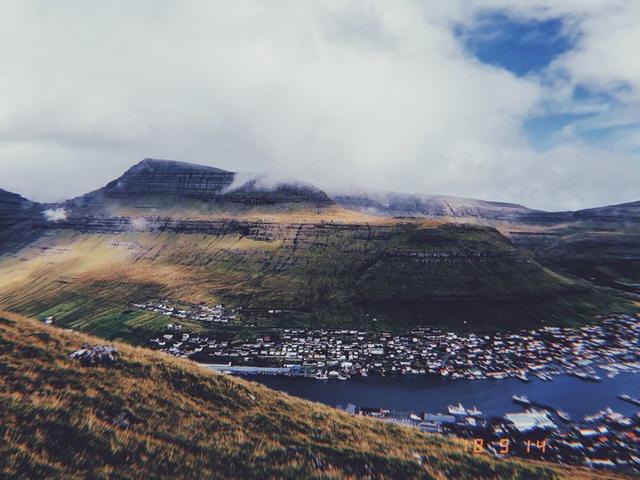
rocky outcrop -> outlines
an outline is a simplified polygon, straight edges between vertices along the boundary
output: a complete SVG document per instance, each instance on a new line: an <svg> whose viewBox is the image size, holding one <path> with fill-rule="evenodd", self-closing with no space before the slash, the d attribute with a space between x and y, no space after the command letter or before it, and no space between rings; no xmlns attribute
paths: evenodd
<svg viewBox="0 0 640 480"><path fill-rule="evenodd" d="M84 366L95 365L113 365L119 360L119 353L116 347L108 345L91 345L85 344L80 348L72 353L69 358L79 360Z"/></svg>

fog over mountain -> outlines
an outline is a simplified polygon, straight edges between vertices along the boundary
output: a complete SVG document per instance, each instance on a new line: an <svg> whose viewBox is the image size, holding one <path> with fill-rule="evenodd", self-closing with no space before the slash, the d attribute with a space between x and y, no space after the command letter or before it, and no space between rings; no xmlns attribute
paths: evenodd
<svg viewBox="0 0 640 480"><path fill-rule="evenodd" d="M639 3L632 1L558 1L522 2L502 0L427 2L263 2L251 0L236 2L56 2L56 9L42 1L6 1L0 7L0 186L36 201L61 201L98 188L122 174L137 158L175 158L234 171L300 179L327 191L380 190L435 195L447 195L517 203L535 209L568 210L633 201L639 196L640 78L633 46L638 44ZM547 55L525 68L513 63L528 60L526 42L538 42Z"/></svg>

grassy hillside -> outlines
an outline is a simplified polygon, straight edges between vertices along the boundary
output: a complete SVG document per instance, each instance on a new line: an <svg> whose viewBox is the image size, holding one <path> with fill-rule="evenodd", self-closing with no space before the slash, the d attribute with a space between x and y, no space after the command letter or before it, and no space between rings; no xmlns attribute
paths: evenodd
<svg viewBox="0 0 640 480"><path fill-rule="evenodd" d="M595 311L619 308L607 298L583 283L558 275L521 254L507 239L491 228L435 224L431 222L372 224L314 223L289 224L272 222L253 225L248 233L194 234L163 232L81 233L71 230L52 230L24 250L0 258L0 304L2 308L34 316L54 315L58 324L109 338L144 341L168 320L133 308L129 304L155 298L212 303L221 301L227 305L245 307L235 327L251 325L262 328L320 325L347 325L398 329L421 323L434 323L450 328L462 328L464 320L469 328L515 328L547 322L568 323L584 321ZM286 310L284 315L266 315L268 309Z"/></svg>
<svg viewBox="0 0 640 480"><path fill-rule="evenodd" d="M509 478L513 479L596 478L590 471L463 453L460 443L407 428L351 416L317 404L299 400L246 381L209 372L192 363L117 343L122 358L117 365L85 367L68 355L84 343L102 343L96 338L51 327L0 311L0 478L240 478L244 479L289 478ZM597 479L616 478L606 473L597 473Z"/></svg>
<svg viewBox="0 0 640 480"><path fill-rule="evenodd" d="M513 238L516 245L557 270L569 272L597 284L624 291L640 293L640 221L631 219L596 219L576 221L570 224L561 224L535 230L530 227L511 227L504 228L505 233Z"/></svg>

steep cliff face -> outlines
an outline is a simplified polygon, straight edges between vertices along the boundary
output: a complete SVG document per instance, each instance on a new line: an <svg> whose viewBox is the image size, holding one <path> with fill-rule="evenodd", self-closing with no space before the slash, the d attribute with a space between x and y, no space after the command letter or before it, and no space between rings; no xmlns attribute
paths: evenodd
<svg viewBox="0 0 640 480"><path fill-rule="evenodd" d="M282 203L306 203L316 206L329 205L333 203L324 192L312 186L303 184L282 183L271 186L263 186L255 180L234 184L237 177L236 173L212 167L167 160L150 159L148 158L133 166L120 177L110 182L103 188L73 200L69 205L76 207L96 206L114 201L140 207L155 207L172 206L177 203L193 201L218 204L229 203L245 205L270 205Z"/></svg>

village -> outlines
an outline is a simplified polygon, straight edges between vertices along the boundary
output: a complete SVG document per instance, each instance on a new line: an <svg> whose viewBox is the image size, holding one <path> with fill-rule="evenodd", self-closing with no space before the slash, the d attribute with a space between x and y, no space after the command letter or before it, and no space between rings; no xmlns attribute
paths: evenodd
<svg viewBox="0 0 640 480"><path fill-rule="evenodd" d="M569 374L586 381L599 382L603 375L612 377L622 372L640 372L640 322L633 316L620 314L599 318L597 323L576 328L546 326L532 330L482 335L447 332L431 327L421 327L402 334L345 329L283 329L236 342L228 336L215 336L190 333L180 323L181 319L228 323L238 312L220 305L199 307L192 311L159 305L136 305L137 308L146 308L167 315L173 320L159 336L150 339L150 346L176 356L186 357L224 371L247 373L269 373L307 376L321 380L331 379L346 380L352 376L387 375L434 375L454 380L501 379L514 377L529 383L533 377L550 382L556 375Z"/></svg>
<svg viewBox="0 0 640 480"><path fill-rule="evenodd" d="M151 347L175 356L186 357L219 371L238 374L270 374L306 377L328 382L368 376L427 375L453 380L496 380L515 378L522 382L540 381L549 382L559 375L571 375L585 382L600 382L603 376L611 378L623 373L640 373L640 321L632 315L614 314L599 318L595 324L575 328L547 326L532 330L482 335L448 332L432 327L421 327L401 334L350 329L283 329L242 341L188 332L180 319L197 319L207 322L227 322L239 312L220 305L210 307L200 306L192 311L161 305L145 306L172 319L163 332L150 340ZM476 408L452 403L445 412L394 412L378 407L348 405L340 408L350 413L414 427L429 432L462 437L469 453L502 456L510 455L599 468L614 469L636 474L640 471L640 412L627 417L609 407L580 419L574 419L562 410L530 399L523 395L512 395L514 409L499 417L486 416ZM640 407L640 399L623 394L619 399Z"/></svg>

